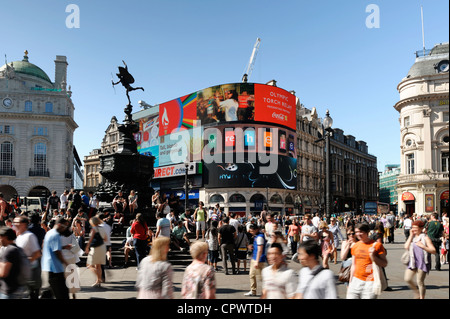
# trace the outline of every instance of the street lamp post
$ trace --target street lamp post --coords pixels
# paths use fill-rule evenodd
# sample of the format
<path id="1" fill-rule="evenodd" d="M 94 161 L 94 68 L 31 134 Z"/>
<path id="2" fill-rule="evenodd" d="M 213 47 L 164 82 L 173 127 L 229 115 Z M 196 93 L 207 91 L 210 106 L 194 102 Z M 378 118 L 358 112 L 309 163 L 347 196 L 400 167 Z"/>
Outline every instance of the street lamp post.
<path id="1" fill-rule="evenodd" d="M 326 111 L 326 116 L 323 121 L 324 136 L 325 137 L 315 141 L 315 143 L 321 142 L 321 141 L 325 140 L 325 147 L 326 151 L 325 156 L 325 180 L 326 178 L 325 185 L 325 213 L 328 224 L 331 218 L 331 204 L 330 175 L 330 138 L 332 135 L 333 130 L 332 127 L 333 121 L 329 114 L 329 110 Z"/>
<path id="2" fill-rule="evenodd" d="M 185 181 L 184 185 L 185 191 L 185 210 L 184 210 L 186 213 L 188 206 L 188 191 L 189 193 L 188 186 L 188 176 L 189 164 L 190 164 L 188 160 L 186 158 L 185 165 Z"/>
<path id="3" fill-rule="evenodd" d="M 333 121 L 329 114 L 329 110 L 327 110 L 325 120 L 324 118 L 323 124 L 325 132 L 325 136 L 326 158 L 326 208 L 326 213 L 327 223 L 331 222 L 330 221 L 331 215 L 331 196 L 330 191 L 331 193 L 330 186 L 330 138 L 332 134 L 332 128 Z"/>

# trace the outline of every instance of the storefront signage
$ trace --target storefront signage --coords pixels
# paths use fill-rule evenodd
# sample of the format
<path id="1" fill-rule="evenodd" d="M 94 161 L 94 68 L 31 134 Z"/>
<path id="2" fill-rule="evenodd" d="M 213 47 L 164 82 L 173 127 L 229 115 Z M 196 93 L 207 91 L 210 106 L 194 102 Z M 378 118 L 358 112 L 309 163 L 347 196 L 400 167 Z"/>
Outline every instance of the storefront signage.
<path id="1" fill-rule="evenodd" d="M 414 201 L 415 199 L 414 195 L 413 194 L 409 192 L 406 192 L 402 194 L 402 201 Z"/>
<path id="2" fill-rule="evenodd" d="M 173 165 L 155 168 L 154 169 L 154 178 L 166 178 L 178 176 L 184 176 L 186 171 L 185 172 L 186 169 L 184 164 L 181 164 L 177 165 Z M 191 163 L 189 166 L 188 175 L 192 175 L 197 173 L 197 168 L 195 163 Z"/>

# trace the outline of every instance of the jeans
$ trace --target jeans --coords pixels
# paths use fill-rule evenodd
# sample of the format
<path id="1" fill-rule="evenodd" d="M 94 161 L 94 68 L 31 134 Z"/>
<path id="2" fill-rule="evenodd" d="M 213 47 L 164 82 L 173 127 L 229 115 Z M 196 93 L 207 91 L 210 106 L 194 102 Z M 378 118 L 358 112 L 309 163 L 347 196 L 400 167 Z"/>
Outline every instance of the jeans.
<path id="1" fill-rule="evenodd" d="M 55 299 L 69 299 L 69 292 L 68 288 L 66 284 L 66 280 L 64 274 L 64 272 L 58 273 L 49 272 L 48 275 L 48 280 Z"/>
<path id="2" fill-rule="evenodd" d="M 298 242 L 294 241 L 294 237 L 293 236 L 289 236 L 290 241 L 291 245 L 291 250 L 292 254 L 295 254 L 297 251 L 297 243 Z"/>
<path id="3" fill-rule="evenodd" d="M 8 294 L 0 293 L 0 299 L 23 299 L 25 294 L 25 287 L 18 287 L 15 292 Z"/>
<path id="4" fill-rule="evenodd" d="M 134 243 L 133 244 L 135 248 L 135 252 L 136 256 L 137 266 L 139 266 L 140 261 L 147 256 L 148 252 L 147 247 L 148 247 L 147 242 L 147 240 L 142 240 L 135 238 L 133 239 Z"/>

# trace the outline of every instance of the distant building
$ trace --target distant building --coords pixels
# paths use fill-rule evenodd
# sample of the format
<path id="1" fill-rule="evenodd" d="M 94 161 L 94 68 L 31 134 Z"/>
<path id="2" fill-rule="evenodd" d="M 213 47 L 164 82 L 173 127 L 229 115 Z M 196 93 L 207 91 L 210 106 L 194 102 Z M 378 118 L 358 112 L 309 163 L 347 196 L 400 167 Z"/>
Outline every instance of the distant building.
<path id="1" fill-rule="evenodd" d="M 398 177 L 401 171 L 400 164 L 395 164 L 391 165 L 386 165 L 384 171 L 379 173 L 379 201 L 384 203 L 388 203 L 393 206 L 396 206 L 398 202 L 397 185 Z"/>
<path id="2" fill-rule="evenodd" d="M 378 201 L 378 180 L 377 157 L 368 153 L 368 147 L 365 141 L 357 141 L 353 135 L 344 135 L 344 131 L 338 128 L 333 128 L 334 132 L 330 141 L 331 146 L 330 149 L 331 191 L 332 210 L 335 212 L 353 211 L 360 212 L 364 210 L 365 203 L 369 201 Z"/>
<path id="3" fill-rule="evenodd" d="M 20 197 L 29 196 L 48 196 L 52 190 L 56 190 L 60 195 L 65 188 L 71 188 L 78 173 L 74 171 L 76 152 L 73 142 L 73 133 L 78 126 L 74 120 L 74 107 L 71 97 L 72 93 L 67 84 L 67 60 L 65 56 L 56 56 L 55 63 L 55 79 L 53 83 L 47 74 L 40 68 L 34 64 L 29 62 L 28 52 L 26 51 L 22 60 L 8 63 L 0 67 L 0 190 L 7 200 L 17 193 Z"/>
<path id="4" fill-rule="evenodd" d="M 323 136 L 322 124 L 315 108 L 309 109 L 305 107 L 301 104 L 297 103 L 297 145 L 298 149 L 297 154 L 297 173 L 298 193 L 294 198 L 299 214 L 310 213 L 323 212 L 325 208 L 324 186 L 325 176 L 324 151 L 325 143 L 314 143 Z"/>
<path id="5" fill-rule="evenodd" d="M 104 154 L 114 153 L 118 150 L 119 137 L 118 124 L 117 119 L 114 115 L 111 119 L 110 123 L 105 131 L 105 135 L 102 141 L 100 149 L 95 149 L 90 152 L 90 154 L 84 157 L 84 183 L 83 187 L 85 191 L 91 191 L 95 192 L 99 184 L 103 182 L 103 178 L 100 172 L 100 156 Z"/>
<path id="6" fill-rule="evenodd" d="M 415 213 L 448 212 L 449 182 L 449 43 L 434 45 L 432 50 L 417 52 L 415 62 L 406 76 L 397 86 L 400 96 L 400 101 L 393 106 L 399 112 L 400 132 L 400 144 L 401 172 L 398 178 L 398 210 L 411 214 Z"/>

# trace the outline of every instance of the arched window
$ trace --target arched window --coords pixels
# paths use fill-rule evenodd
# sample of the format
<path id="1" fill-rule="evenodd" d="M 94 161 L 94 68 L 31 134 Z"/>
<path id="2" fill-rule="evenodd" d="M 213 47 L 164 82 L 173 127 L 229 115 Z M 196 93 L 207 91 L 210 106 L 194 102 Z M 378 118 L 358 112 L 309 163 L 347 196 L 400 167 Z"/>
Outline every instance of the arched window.
<path id="1" fill-rule="evenodd" d="M 25 101 L 25 111 L 28 112 L 32 112 L 32 101 Z"/>
<path id="2" fill-rule="evenodd" d="M 261 202 L 266 202 L 266 199 L 264 195 L 257 193 L 258 194 L 254 194 L 250 199 L 250 203 Z"/>
<path id="3" fill-rule="evenodd" d="M 208 202 L 213 203 L 217 203 L 224 202 L 224 197 L 219 194 L 215 194 L 210 197 L 210 201 Z"/>
<path id="4" fill-rule="evenodd" d="M 291 195 L 287 195 L 285 199 L 285 204 L 289 204 L 293 205 L 294 203 L 293 199 Z"/>
<path id="5" fill-rule="evenodd" d="M 234 194 L 230 196 L 229 201 L 230 202 L 246 202 L 245 197 L 243 195 L 239 194 Z"/>
<path id="6" fill-rule="evenodd" d="M 44 175 L 40 175 L 45 173 L 47 169 L 47 153 L 46 144 L 44 143 L 36 143 L 34 147 L 34 169 L 35 173 L 40 174 L 36 176 L 42 176 Z"/>
<path id="7" fill-rule="evenodd" d="M 53 111 L 53 103 L 50 102 L 46 102 L 45 105 L 45 112 L 48 113 L 52 113 Z"/>
<path id="8" fill-rule="evenodd" d="M 11 142 L 8 141 L 4 142 L 0 145 L 0 175 L 13 175 L 13 145 Z"/>
<path id="9" fill-rule="evenodd" d="M 270 203 L 275 204 L 282 204 L 283 201 L 282 200 L 281 196 L 278 194 L 274 194 L 270 199 Z"/>

